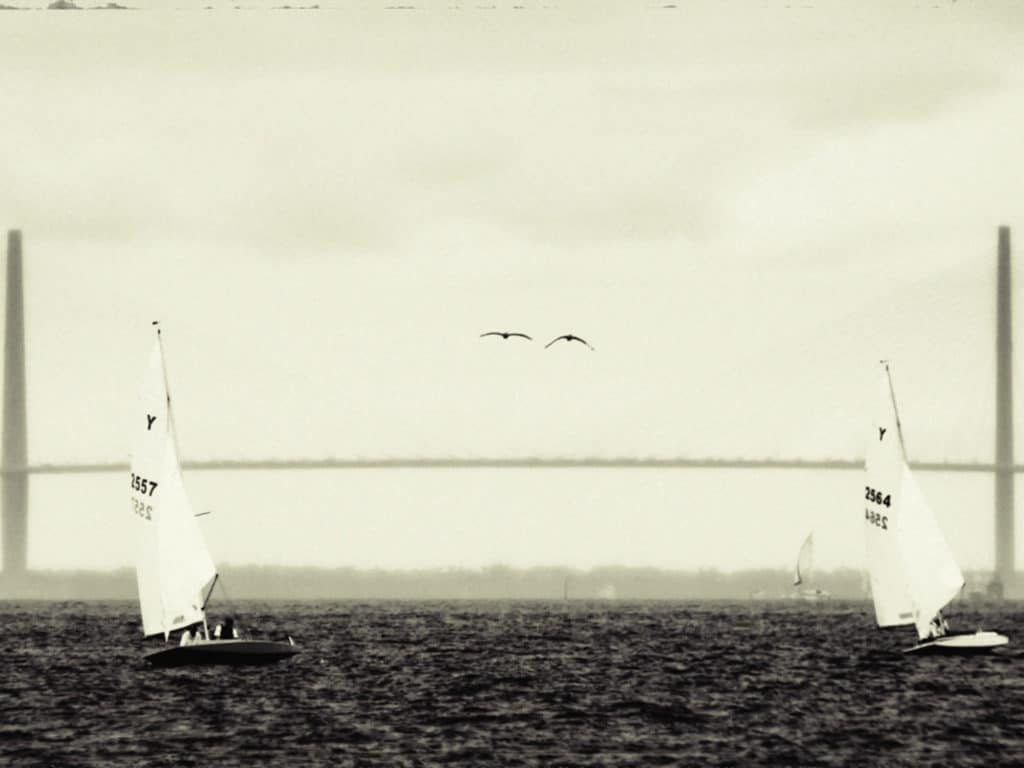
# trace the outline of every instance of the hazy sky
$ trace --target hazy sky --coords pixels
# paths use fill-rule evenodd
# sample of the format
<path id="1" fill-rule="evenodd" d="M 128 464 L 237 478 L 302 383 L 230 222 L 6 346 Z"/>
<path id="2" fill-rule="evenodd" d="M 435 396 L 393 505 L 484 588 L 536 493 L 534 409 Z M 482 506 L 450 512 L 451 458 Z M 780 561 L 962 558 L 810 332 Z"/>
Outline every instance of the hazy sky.
<path id="1" fill-rule="evenodd" d="M 418 3 L 414 11 L 385 11 L 385 3 L 323 3 L 319 12 L 230 10 L 231 3 L 147 2 L 135 13 L 10 12 L 0 17 L 0 227 L 24 230 L 31 460 L 38 462 L 127 460 L 130 412 L 149 353 L 152 319 L 162 319 L 182 454 L 187 458 L 411 456 L 636 456 L 859 457 L 870 429 L 879 357 L 891 359 L 909 453 L 919 459 L 991 460 L 994 449 L 995 228 L 1005 223 L 1024 239 L 1024 72 L 1019 65 L 1024 13 L 1016 3 L 678 3 L 523 3 L 518 4 Z M 810 527 L 821 566 L 863 564 L 858 472 L 420 470 L 188 474 L 187 483 L 217 561 L 403 567 L 491 564 L 650 565 L 679 568 L 789 566 Z M 36 567 L 121 567 L 135 556 L 124 477 L 33 478 L 29 563 Z M 964 568 L 992 564 L 992 479 L 985 476 L 922 474 L 921 480 Z M 534 344 L 477 338 L 491 329 L 526 331 Z M 542 344 L 570 331 L 596 346 Z"/>

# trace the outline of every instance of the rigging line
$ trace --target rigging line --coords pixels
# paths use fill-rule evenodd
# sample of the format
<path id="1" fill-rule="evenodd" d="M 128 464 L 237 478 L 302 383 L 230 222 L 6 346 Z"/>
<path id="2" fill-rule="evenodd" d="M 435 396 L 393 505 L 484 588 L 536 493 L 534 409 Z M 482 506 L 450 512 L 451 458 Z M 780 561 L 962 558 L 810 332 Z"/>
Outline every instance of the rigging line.
<path id="1" fill-rule="evenodd" d="M 899 435 L 902 457 L 905 463 L 909 464 L 906 451 L 906 447 L 903 438 L 900 420 L 894 390 L 891 373 L 888 361 L 882 361 L 885 367 L 886 374 L 893 408 L 898 435 Z"/>
<path id="2" fill-rule="evenodd" d="M 160 351 L 161 365 L 161 369 L 163 374 L 164 388 L 166 400 L 168 427 L 170 432 L 175 453 L 180 457 L 180 449 L 177 430 L 174 418 L 174 410 L 172 403 L 167 370 L 166 357 L 160 325 L 156 321 L 157 340 Z"/>
<path id="3" fill-rule="evenodd" d="M 216 585 L 219 579 L 219 573 L 215 573 L 214 578 L 207 593 L 206 597 L 202 605 L 201 610 L 205 613 L 208 604 L 211 596 Z"/>

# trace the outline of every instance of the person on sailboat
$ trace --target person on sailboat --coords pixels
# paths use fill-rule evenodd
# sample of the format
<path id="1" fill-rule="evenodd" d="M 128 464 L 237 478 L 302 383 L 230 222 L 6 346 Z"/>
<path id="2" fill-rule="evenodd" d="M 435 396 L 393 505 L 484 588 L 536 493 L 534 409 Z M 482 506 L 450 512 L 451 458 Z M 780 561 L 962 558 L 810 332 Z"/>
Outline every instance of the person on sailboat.
<path id="1" fill-rule="evenodd" d="M 214 634 L 216 639 L 221 639 L 225 640 L 232 639 L 239 639 L 239 635 L 238 631 L 235 627 L 233 617 L 227 617 L 224 622 L 223 627 L 220 623 L 216 626 Z"/>
<path id="2" fill-rule="evenodd" d="M 202 636 L 200 632 L 201 624 L 196 623 L 186 628 L 182 633 L 179 645 L 183 646 L 196 644 L 201 641 Z"/>
<path id="3" fill-rule="evenodd" d="M 942 615 L 940 610 L 931 621 L 929 628 L 929 638 L 932 639 L 944 636 L 948 631 L 948 624 Z"/>

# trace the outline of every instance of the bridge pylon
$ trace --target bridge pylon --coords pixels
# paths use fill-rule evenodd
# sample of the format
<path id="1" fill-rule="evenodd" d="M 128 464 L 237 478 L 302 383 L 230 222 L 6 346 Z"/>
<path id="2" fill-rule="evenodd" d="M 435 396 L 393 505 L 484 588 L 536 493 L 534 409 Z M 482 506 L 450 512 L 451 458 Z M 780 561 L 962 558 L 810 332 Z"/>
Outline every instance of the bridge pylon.
<path id="1" fill-rule="evenodd" d="M 4 371 L 2 461 L 4 470 L 0 495 L 0 514 L 2 514 L 3 568 L 5 575 L 14 576 L 24 574 L 27 568 L 28 509 L 27 436 L 24 311 L 22 276 L 22 240 L 20 230 L 9 230 L 7 241 L 5 335 L 4 340 Z"/>

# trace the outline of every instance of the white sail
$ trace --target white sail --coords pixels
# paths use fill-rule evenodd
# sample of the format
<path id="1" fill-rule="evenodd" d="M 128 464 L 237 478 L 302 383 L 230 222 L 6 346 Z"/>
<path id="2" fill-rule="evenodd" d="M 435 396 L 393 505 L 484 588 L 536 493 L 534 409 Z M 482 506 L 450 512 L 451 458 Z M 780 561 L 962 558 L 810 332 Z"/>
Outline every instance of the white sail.
<path id="1" fill-rule="evenodd" d="M 810 581 L 813 564 L 813 530 L 805 539 L 798 554 L 798 558 L 795 570 L 793 586 L 797 586 Z"/>
<path id="2" fill-rule="evenodd" d="M 907 464 L 888 366 L 883 366 L 880 397 L 881 406 L 867 450 L 864 495 L 864 518 L 868 564 L 877 623 L 881 626 L 914 624 L 921 638 L 928 636 L 928 626 L 935 614 L 956 595 L 963 583 L 963 578 L 934 515 Z"/>
<path id="3" fill-rule="evenodd" d="M 883 367 L 878 396 L 879 405 L 866 452 L 864 486 L 861 490 L 868 571 L 877 622 L 879 626 L 892 626 L 913 623 L 914 609 L 907 587 L 899 541 L 896 535 L 900 491 L 903 477 L 904 454 L 887 367 Z"/>
<path id="4" fill-rule="evenodd" d="M 137 578 L 144 635 L 169 632 L 203 620 L 202 590 L 215 576 L 216 570 L 202 537 L 184 488 L 178 458 L 168 396 L 161 344 L 157 338 L 145 376 L 137 410 L 133 417 L 134 447 L 131 463 L 130 490 L 130 510 L 139 532 Z"/>
<path id="5" fill-rule="evenodd" d="M 914 607 L 914 621 L 919 637 L 923 639 L 929 635 L 929 625 L 934 616 L 959 593 L 964 584 L 964 578 L 932 511 L 909 469 L 904 464 L 900 516 L 898 533 L 903 554 L 908 588 Z"/>

